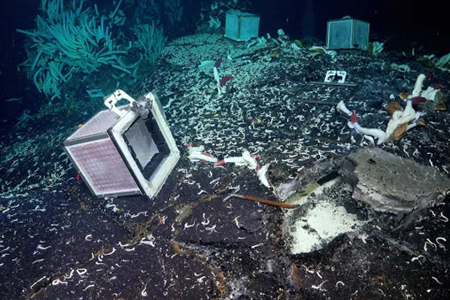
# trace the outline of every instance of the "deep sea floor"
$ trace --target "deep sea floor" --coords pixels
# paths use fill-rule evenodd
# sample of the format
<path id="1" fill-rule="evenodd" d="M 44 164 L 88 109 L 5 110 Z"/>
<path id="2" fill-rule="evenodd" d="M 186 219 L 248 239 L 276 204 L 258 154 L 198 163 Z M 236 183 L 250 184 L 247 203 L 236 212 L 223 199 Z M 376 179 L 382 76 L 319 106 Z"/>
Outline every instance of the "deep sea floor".
<path id="1" fill-rule="evenodd" d="M 230 164 L 221 167 L 188 160 L 186 144 L 202 145 L 215 157 L 240 156 L 244 149 L 261 156 L 260 165 L 271 164 L 268 179 L 277 184 L 289 181 L 323 163 L 337 160 L 364 147 L 372 147 L 371 143 L 346 125 L 349 119 L 336 111 L 335 106 L 342 99 L 350 110 L 357 110 L 359 121 L 364 127 L 385 128 L 390 118 L 384 107 L 390 100 L 404 105 L 398 94 L 412 91 L 417 76 L 422 73 L 433 73 L 424 85 L 443 84 L 442 92 L 446 96 L 450 74 L 436 69 L 428 69 L 409 56 L 398 53 L 373 57 L 355 53 L 341 54 L 334 58 L 327 54 L 263 44 L 249 47 L 226 40 L 217 35 L 198 35 L 174 40 L 165 49 L 158 69 L 136 91 L 125 91 L 136 98 L 149 91 L 156 92 L 166 109 L 166 115 L 182 157 L 156 199 L 130 197 L 111 199 L 95 199 L 86 186 L 77 182 L 75 170 L 61 148 L 63 140 L 89 117 L 54 115 L 39 119 L 31 119 L 1 136 L 0 165 L 0 299 L 447 299 L 450 294 L 449 258 L 448 253 L 450 205 L 448 199 L 422 212 L 411 229 L 393 231 L 405 215 L 374 212 L 366 204 L 353 200 L 342 178 L 323 192 L 333 204 L 356 216 L 363 224 L 324 243 L 317 251 L 292 255 L 292 239 L 286 234 L 284 209 L 235 198 L 222 201 L 231 192 L 279 201 L 272 191 L 261 184 L 254 170 Z M 418 126 L 404 133 L 401 139 L 376 146 L 388 152 L 437 169 L 447 177 L 450 171 L 449 112 L 430 102 L 415 108 L 423 113 L 426 126 Z M 313 83 L 322 80 L 328 70 L 345 70 L 350 75 L 347 81 L 357 86 L 330 86 Z M 219 96 L 211 66 L 199 69 L 200 62 L 208 60 L 214 63 L 221 58 L 219 76 L 233 75 Z M 390 67 L 392 63 L 409 65 L 410 72 Z"/>

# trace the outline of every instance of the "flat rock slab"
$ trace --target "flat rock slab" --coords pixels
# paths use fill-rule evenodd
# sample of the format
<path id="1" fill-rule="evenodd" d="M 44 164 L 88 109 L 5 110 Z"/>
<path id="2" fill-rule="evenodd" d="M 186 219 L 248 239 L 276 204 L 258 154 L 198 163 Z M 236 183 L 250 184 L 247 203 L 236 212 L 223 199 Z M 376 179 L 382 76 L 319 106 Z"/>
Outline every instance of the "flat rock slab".
<path id="1" fill-rule="evenodd" d="M 365 148 L 359 150 L 355 153 L 350 154 L 346 160 L 342 165 L 344 175 L 354 186 L 353 198 L 367 203 L 373 208 L 378 211 L 385 211 L 397 213 L 408 213 L 414 210 L 429 207 L 432 203 L 443 201 L 442 195 L 450 189 L 450 179 L 442 174 L 434 167 L 421 165 L 410 159 L 406 159 L 389 153 L 379 148 Z"/>

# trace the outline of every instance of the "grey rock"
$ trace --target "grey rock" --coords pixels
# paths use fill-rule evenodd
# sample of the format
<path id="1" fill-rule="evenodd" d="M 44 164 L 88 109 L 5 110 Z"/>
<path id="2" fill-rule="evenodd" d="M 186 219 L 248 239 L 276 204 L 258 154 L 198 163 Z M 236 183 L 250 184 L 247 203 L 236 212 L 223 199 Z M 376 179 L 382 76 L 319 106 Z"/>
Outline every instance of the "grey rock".
<path id="1" fill-rule="evenodd" d="M 401 227 L 408 225 L 417 215 L 421 211 L 437 203 L 442 201 L 450 190 L 450 179 L 441 173 L 435 167 L 421 165 L 410 159 L 406 159 L 389 153 L 379 148 L 365 148 L 359 150 L 355 153 L 351 154 L 340 163 L 340 174 L 354 187 L 353 198 L 366 203 L 372 207 L 375 211 L 410 214 L 403 221 Z"/>

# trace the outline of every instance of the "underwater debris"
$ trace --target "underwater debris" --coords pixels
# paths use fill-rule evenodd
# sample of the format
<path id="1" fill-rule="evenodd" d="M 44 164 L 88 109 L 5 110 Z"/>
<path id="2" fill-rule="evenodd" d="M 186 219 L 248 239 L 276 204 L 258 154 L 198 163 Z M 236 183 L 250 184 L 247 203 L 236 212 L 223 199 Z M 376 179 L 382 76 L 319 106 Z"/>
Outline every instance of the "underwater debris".
<path id="1" fill-rule="evenodd" d="M 386 107 L 386 111 L 391 115 L 395 114 L 393 113 L 399 110 L 403 111 L 403 107 L 397 102 L 392 101 L 388 103 Z"/>
<path id="2" fill-rule="evenodd" d="M 395 63 L 392 63 L 391 65 L 391 69 L 394 70 L 396 70 L 403 73 L 409 73 L 411 70 L 409 66 L 405 64 L 399 65 Z"/>
<path id="3" fill-rule="evenodd" d="M 233 194 L 231 194 L 225 198 L 224 197 L 224 201 L 226 201 L 234 197 L 257 202 L 262 203 L 268 204 L 268 205 L 280 207 L 282 208 L 293 209 L 298 207 L 298 205 L 294 205 L 285 203 L 281 203 L 276 201 L 269 200 L 251 196 L 245 195 Z"/>
<path id="4" fill-rule="evenodd" d="M 204 152 L 204 146 L 202 145 L 197 147 L 191 146 L 193 145 L 188 145 L 189 159 L 192 161 L 208 162 L 217 163 L 218 159 L 212 156 L 210 153 Z"/>
<path id="5" fill-rule="evenodd" d="M 227 75 L 225 76 L 221 79 L 220 79 L 219 83 L 220 87 L 224 87 L 225 85 L 228 81 L 233 79 L 234 77 L 231 75 Z"/>
<path id="6" fill-rule="evenodd" d="M 249 169 L 255 170 L 258 171 L 259 169 L 258 161 L 260 160 L 260 156 L 255 154 L 251 154 L 247 151 L 244 151 L 240 157 L 226 157 L 220 161 L 216 162 L 214 166 L 222 166 L 229 163 L 233 163 L 238 166 L 247 165 Z"/>
<path id="7" fill-rule="evenodd" d="M 385 132 L 379 129 L 367 128 L 362 127 L 358 124 L 356 115 L 356 111 L 353 111 L 351 115 L 351 120 L 348 124 L 349 128 L 354 128 L 356 131 L 365 135 L 376 137 L 378 139 L 377 144 L 381 144 L 385 142 L 387 140 L 388 136 Z"/>
<path id="8" fill-rule="evenodd" d="M 447 109 L 446 105 L 444 103 L 441 103 L 437 104 L 434 108 L 434 110 L 439 111 L 446 111 Z"/>
<path id="9" fill-rule="evenodd" d="M 373 42 L 372 44 L 371 42 L 371 48 L 370 46 L 371 51 L 370 54 L 376 56 L 380 54 L 384 49 L 384 43 L 377 42 Z"/>
<path id="10" fill-rule="evenodd" d="M 418 124 L 417 121 L 425 114 L 421 112 L 416 112 L 412 105 L 426 104 L 428 99 L 434 99 L 437 94 L 433 88 L 422 91 L 423 83 L 426 77 L 424 74 L 420 74 L 417 79 L 412 94 L 402 93 L 399 96 L 406 101 L 406 106 L 404 109 L 396 102 L 389 102 L 386 109 L 388 113 L 392 115 L 391 119 L 388 123 L 385 131 L 373 128 L 364 128 L 358 124 L 355 110 L 350 115 L 350 111 L 341 100 L 336 107 L 336 110 L 344 113 L 350 116 L 350 120 L 347 125 L 351 128 L 354 128 L 357 132 L 361 133 L 368 137 L 372 136 L 378 139 L 377 144 L 379 145 L 391 139 L 394 140 L 399 140 L 405 132 L 413 128 Z M 428 94 L 431 90 L 434 94 Z M 423 123 L 422 119 L 419 124 Z M 430 97 L 426 99 L 424 96 Z"/>
<path id="11" fill-rule="evenodd" d="M 337 104 L 336 108 L 337 110 L 342 112 L 347 115 L 350 116 L 352 115 L 352 113 L 345 105 L 344 101 L 342 100 Z"/>

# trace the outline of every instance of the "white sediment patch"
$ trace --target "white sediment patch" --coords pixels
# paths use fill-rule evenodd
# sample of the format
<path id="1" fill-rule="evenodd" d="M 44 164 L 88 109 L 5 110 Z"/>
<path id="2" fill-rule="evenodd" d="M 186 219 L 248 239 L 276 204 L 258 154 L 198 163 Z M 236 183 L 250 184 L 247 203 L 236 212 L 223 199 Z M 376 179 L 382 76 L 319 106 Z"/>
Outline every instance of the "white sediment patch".
<path id="1" fill-rule="evenodd" d="M 294 226 L 295 230 L 292 232 L 293 240 L 291 251 L 294 254 L 306 253 L 321 249 L 324 245 L 332 240 L 340 234 L 353 231 L 358 227 L 364 224 L 364 221 L 359 221 L 355 215 L 347 213 L 344 207 L 338 206 L 331 202 L 321 202 L 308 212 L 306 216 L 295 222 Z"/>
<path id="2" fill-rule="evenodd" d="M 356 215 L 348 213 L 344 207 L 337 204 L 323 193 L 324 189 L 335 184 L 337 180 L 333 180 L 317 189 L 310 195 L 300 200 L 300 202 L 306 205 L 311 202 L 317 203 L 309 209 L 306 213 L 292 224 L 293 212 L 289 212 L 286 218 L 286 222 L 292 223 L 287 229 L 287 233 L 291 236 L 292 240 L 290 247 L 290 253 L 295 254 L 308 253 L 313 251 L 320 250 L 335 238 L 341 234 L 356 230 L 366 222 L 359 220 Z"/>

